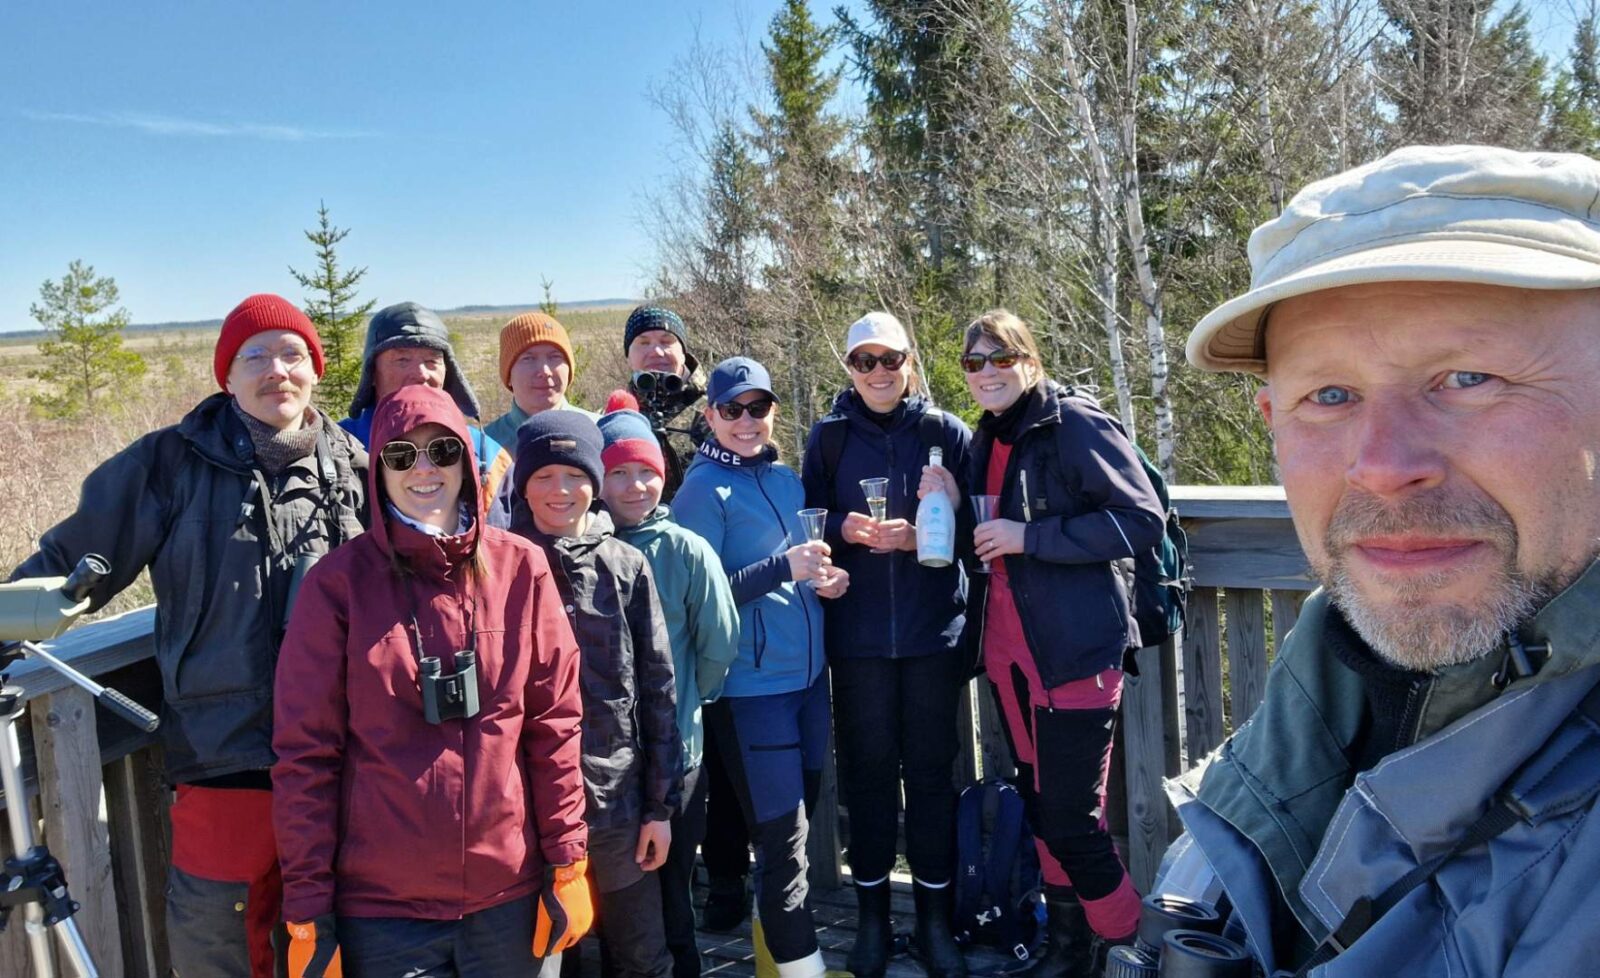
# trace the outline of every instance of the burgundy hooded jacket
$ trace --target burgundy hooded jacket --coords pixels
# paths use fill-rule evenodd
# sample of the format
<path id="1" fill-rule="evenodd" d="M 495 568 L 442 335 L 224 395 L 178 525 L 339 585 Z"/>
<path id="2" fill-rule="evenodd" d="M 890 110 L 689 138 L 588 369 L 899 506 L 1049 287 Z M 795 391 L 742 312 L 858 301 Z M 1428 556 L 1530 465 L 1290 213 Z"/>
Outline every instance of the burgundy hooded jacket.
<path id="1" fill-rule="evenodd" d="M 388 514 L 381 463 L 373 462 L 369 476 L 374 517 L 370 531 L 330 553 L 308 572 L 297 598 L 276 671 L 273 814 L 284 884 L 284 919 L 301 922 L 332 911 L 340 915 L 454 919 L 537 891 L 545 864 L 567 864 L 585 856 L 587 841 L 580 762 L 579 653 L 545 557 L 532 543 L 484 523 L 474 497 L 472 528 L 456 537 L 429 537 Z M 386 443 L 428 422 L 443 424 L 464 441 L 466 472 L 476 471 L 465 420 L 447 393 L 409 385 L 382 401 L 373 420 L 373 458 Z M 441 657 L 445 674 L 454 672 L 453 652 L 476 647 L 480 712 L 472 719 L 427 723 L 418 684 L 419 637 L 423 654 Z M 403 577 L 391 565 L 391 553 L 402 555 L 416 572 Z M 474 549 L 482 555 L 486 574 L 466 573 Z M 466 478 L 461 491 L 475 497 L 474 479 Z"/>

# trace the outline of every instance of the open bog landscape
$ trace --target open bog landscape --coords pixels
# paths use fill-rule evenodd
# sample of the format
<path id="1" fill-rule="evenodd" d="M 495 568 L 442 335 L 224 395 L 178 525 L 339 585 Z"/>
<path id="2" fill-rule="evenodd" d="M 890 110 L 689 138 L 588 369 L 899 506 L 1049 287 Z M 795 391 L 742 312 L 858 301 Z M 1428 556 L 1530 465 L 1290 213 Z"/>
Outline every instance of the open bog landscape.
<path id="1" fill-rule="evenodd" d="M 13 568 L 32 551 L 41 533 L 74 510 L 82 481 L 95 466 L 148 431 L 173 423 L 216 388 L 210 361 L 220 321 L 213 325 L 127 331 L 124 347 L 142 355 L 149 366 L 142 382 L 111 408 L 77 421 L 47 419 L 31 408 L 29 398 L 43 383 L 28 376 L 43 364 L 35 337 L 0 338 L 0 443 L 9 446 L 0 468 L 0 567 Z M 617 304 L 558 310 L 557 317 L 570 332 L 579 364 L 571 398 L 576 404 L 599 409 L 610 391 L 625 382 L 626 371 L 621 352 L 622 329 L 631 305 Z M 521 309 L 499 307 L 491 311 L 447 312 L 442 315 L 452 332 L 454 347 L 490 421 L 509 407 L 510 395 L 500 383 L 497 369 L 499 328 Z M 108 610 L 124 610 L 153 600 L 147 582 L 123 592 Z M 319 404 L 336 419 L 345 417 L 347 404 Z"/>

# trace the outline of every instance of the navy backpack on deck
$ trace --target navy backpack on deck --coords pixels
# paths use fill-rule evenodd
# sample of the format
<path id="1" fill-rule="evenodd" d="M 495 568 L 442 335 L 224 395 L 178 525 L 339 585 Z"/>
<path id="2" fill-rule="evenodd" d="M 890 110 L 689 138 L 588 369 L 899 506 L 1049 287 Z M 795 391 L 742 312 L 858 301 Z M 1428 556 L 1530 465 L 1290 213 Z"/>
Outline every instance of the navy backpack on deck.
<path id="1" fill-rule="evenodd" d="M 995 973 L 1007 974 L 1031 967 L 1045 935 L 1045 909 L 1042 894 L 1042 877 L 1033 835 L 1027 824 L 1022 799 L 1016 789 L 1002 780 L 990 778 L 969 784 L 959 795 L 957 819 L 957 857 L 953 930 L 959 943 L 992 946 L 1011 956 L 1013 964 Z"/>

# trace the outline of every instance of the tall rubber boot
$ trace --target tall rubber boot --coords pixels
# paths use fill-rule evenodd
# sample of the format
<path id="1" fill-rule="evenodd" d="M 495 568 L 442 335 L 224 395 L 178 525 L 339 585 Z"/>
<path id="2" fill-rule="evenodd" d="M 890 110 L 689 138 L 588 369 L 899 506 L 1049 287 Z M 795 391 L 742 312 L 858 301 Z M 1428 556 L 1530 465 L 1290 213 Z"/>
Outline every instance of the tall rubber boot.
<path id="1" fill-rule="evenodd" d="M 886 971 L 894 940 L 890 910 L 891 892 L 889 880 L 886 878 L 873 885 L 862 885 L 858 883 L 855 887 L 858 907 L 857 935 L 848 959 L 848 970 L 857 978 L 882 978 Z"/>
<path id="2" fill-rule="evenodd" d="M 1088 925 L 1083 907 L 1075 897 L 1046 894 L 1047 924 L 1047 952 L 1044 960 L 1033 973 L 1032 978 L 1100 978 L 1094 971 L 1093 934 Z"/>
<path id="3" fill-rule="evenodd" d="M 916 914 L 914 941 L 919 961 L 930 978 L 966 978 L 967 972 L 964 956 L 951 931 L 954 893 L 951 884 L 936 888 L 914 881 L 913 892 Z"/>
<path id="4" fill-rule="evenodd" d="M 710 877 L 708 892 L 702 915 L 702 929 L 711 932 L 722 933 L 731 932 L 739 927 L 749 909 L 751 898 L 746 885 L 746 876 Z"/>
<path id="5" fill-rule="evenodd" d="M 759 913 L 752 914 L 751 940 L 754 951 L 755 969 L 755 978 L 779 978 L 780 970 L 767 946 Z"/>

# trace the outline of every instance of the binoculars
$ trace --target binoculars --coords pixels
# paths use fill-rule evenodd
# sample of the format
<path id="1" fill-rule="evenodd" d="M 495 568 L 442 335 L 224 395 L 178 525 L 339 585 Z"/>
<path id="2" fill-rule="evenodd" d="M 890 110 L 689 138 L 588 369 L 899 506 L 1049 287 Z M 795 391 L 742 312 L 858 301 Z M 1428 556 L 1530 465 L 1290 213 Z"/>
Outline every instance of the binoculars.
<path id="1" fill-rule="evenodd" d="M 452 719 L 470 719 L 478 714 L 480 708 L 475 651 L 467 650 L 454 653 L 455 673 L 443 676 L 441 660 L 436 655 L 420 658 L 418 679 L 426 721 L 436 725 Z"/>
<path id="2" fill-rule="evenodd" d="M 633 384 L 636 390 L 642 394 L 669 397 L 681 394 L 687 383 L 679 374 L 660 371 L 640 371 L 633 374 Z"/>
<path id="3" fill-rule="evenodd" d="M 1181 897 L 1152 895 L 1144 899 L 1135 944 L 1112 948 L 1106 962 L 1104 978 L 1253 978 L 1254 961 L 1244 947 L 1221 934 L 1224 921 L 1216 908 L 1202 902 Z"/>

